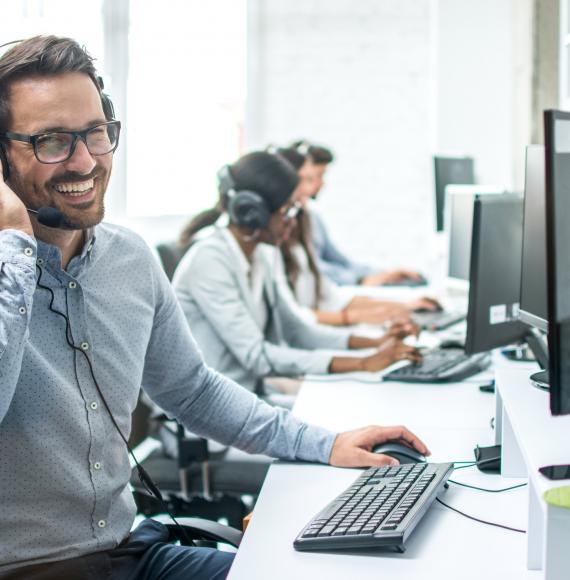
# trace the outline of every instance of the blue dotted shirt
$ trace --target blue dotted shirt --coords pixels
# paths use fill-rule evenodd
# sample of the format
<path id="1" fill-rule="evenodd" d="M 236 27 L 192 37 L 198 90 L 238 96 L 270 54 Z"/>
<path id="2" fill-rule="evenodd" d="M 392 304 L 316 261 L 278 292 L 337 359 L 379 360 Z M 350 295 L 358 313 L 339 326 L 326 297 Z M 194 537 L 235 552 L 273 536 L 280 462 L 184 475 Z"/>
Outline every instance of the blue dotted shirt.
<path id="1" fill-rule="evenodd" d="M 128 535 L 136 511 L 128 483 L 131 471 L 126 447 L 112 424 L 98 394 L 82 354 L 74 352 L 65 341 L 65 320 L 48 310 L 50 292 L 35 286 L 41 267 L 41 284 L 50 287 L 55 295 L 54 308 L 68 314 L 74 343 L 86 352 L 94 365 L 95 376 L 125 437 L 129 436 L 131 420 L 141 385 L 158 405 L 195 433 L 255 453 L 265 453 L 276 457 L 327 462 L 335 436 L 324 429 L 304 424 L 284 410 L 268 406 L 244 389 L 205 365 L 167 279 L 142 239 L 125 229 L 102 224 L 91 231 L 81 254 L 73 258 L 63 272 L 59 250 L 12 229 L 0 233 L 0 571 L 26 564 L 58 560 L 116 547 Z"/>

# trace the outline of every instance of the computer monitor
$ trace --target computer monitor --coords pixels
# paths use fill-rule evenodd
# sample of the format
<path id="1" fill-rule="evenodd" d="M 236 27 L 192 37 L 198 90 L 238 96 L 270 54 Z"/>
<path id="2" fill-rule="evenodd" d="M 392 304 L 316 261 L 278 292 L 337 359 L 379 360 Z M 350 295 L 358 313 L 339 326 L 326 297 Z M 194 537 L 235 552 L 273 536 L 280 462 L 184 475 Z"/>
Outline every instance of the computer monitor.
<path id="1" fill-rule="evenodd" d="M 523 340 L 527 332 L 527 327 L 518 320 L 520 289 L 521 255 L 523 216 L 523 198 L 517 194 L 506 194 L 498 196 L 476 196 L 474 203 L 470 269 L 469 299 L 465 348 L 466 354 L 473 354 L 490 350 Z"/>
<path id="2" fill-rule="evenodd" d="M 445 190 L 447 185 L 452 184 L 475 184 L 474 171 L 474 160 L 470 157 L 434 156 L 434 163 L 435 188 L 436 228 L 437 231 L 443 231 L 444 227 L 445 203 Z"/>
<path id="3" fill-rule="evenodd" d="M 546 290 L 547 284 L 546 261 L 546 233 L 544 145 L 529 145 L 526 151 L 525 185 L 521 272 L 520 293 L 520 307 L 519 316 L 521 321 L 542 331 L 547 332 L 547 299 Z"/>
<path id="4" fill-rule="evenodd" d="M 473 205 L 476 194 L 468 193 L 453 193 L 449 198 L 449 208 L 448 212 L 449 220 L 449 264 L 448 275 L 450 278 L 468 281 L 470 272 L 471 241 L 472 237 L 473 213 Z"/>
<path id="5" fill-rule="evenodd" d="M 548 344 L 549 354 L 550 408 L 553 415 L 570 414 L 570 217 L 570 113 L 553 110 L 544 112 L 545 146 L 546 233 L 547 259 Z"/>

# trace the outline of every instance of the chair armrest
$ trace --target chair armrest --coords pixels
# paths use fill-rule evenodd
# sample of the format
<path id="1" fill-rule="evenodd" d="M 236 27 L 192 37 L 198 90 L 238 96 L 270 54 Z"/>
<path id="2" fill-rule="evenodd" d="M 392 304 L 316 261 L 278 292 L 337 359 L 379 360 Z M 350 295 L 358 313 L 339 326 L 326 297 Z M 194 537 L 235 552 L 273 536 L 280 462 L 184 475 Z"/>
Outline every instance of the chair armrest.
<path id="1" fill-rule="evenodd" d="M 200 518 L 182 517 L 177 517 L 177 520 L 191 539 L 202 540 L 207 540 L 226 543 L 237 548 L 242 540 L 243 533 L 235 528 L 212 521 Z M 154 516 L 153 519 L 162 523 L 168 528 L 172 537 L 184 543 L 185 538 L 183 538 L 179 528 L 173 523 L 170 516 Z"/>

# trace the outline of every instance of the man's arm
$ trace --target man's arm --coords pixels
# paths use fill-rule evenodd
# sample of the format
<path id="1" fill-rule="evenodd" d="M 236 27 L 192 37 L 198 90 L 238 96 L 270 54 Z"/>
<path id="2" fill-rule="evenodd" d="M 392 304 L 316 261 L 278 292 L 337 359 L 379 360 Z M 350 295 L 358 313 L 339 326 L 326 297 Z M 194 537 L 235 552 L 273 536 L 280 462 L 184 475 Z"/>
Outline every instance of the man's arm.
<path id="1" fill-rule="evenodd" d="M 32 304 L 36 283 L 35 275 L 36 245 L 31 224 L 26 209 L 21 201 L 0 178 L 0 423 L 9 409 L 20 373 L 24 350 L 29 332 L 28 328 L 31 315 Z M 2 170 L 0 162 L 0 175 Z"/>

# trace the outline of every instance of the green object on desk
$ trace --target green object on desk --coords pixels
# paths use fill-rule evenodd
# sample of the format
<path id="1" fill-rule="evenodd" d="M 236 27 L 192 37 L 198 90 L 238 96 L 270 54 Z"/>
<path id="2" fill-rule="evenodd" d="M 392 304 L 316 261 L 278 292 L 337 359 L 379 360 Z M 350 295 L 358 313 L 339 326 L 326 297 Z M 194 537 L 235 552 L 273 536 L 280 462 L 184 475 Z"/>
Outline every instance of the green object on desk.
<path id="1" fill-rule="evenodd" d="M 544 498 L 547 503 L 554 506 L 563 508 L 570 509 L 570 486 L 564 486 L 562 487 L 554 488 L 546 491 L 544 494 Z"/>

